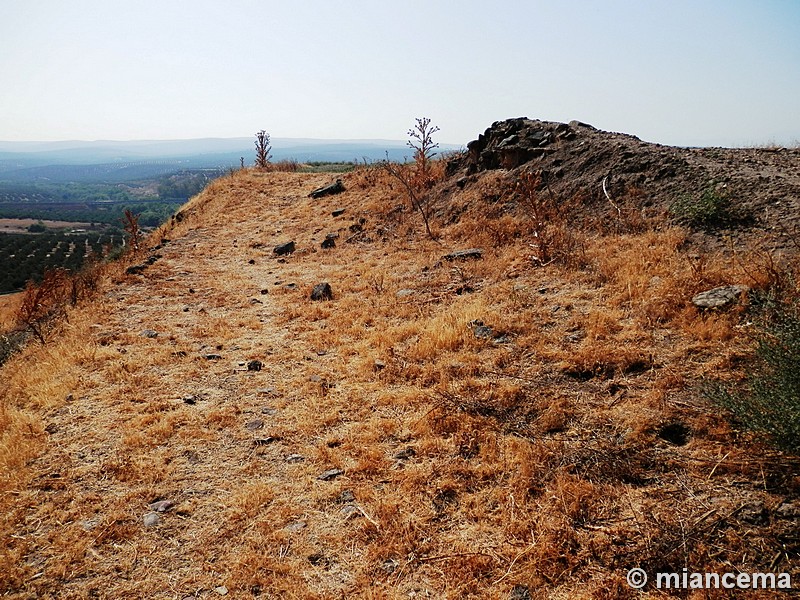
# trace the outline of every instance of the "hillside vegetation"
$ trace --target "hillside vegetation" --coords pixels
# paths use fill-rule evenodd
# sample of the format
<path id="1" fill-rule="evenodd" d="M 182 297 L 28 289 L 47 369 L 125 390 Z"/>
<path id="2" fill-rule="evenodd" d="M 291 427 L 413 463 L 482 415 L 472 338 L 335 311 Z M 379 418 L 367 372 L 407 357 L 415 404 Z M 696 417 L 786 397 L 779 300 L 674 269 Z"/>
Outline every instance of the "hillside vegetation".
<path id="1" fill-rule="evenodd" d="M 599 598 L 660 598 L 668 593 L 648 585 L 641 593 L 626 585 L 626 571 L 789 572 L 798 575 L 798 459 L 750 432 L 701 392 L 702 381 L 742 382 L 755 347 L 752 298 L 768 292 L 794 297 L 792 219 L 797 217 L 795 187 L 780 188 L 782 224 L 758 208 L 774 201 L 751 195 L 741 171 L 722 182 L 725 161 L 736 153 L 670 149 L 582 126 L 510 121 L 496 124 L 462 155 L 435 165 L 435 181 L 420 197 L 430 218 L 431 237 L 398 178 L 376 164 L 340 175 L 243 170 L 215 181 L 149 238 L 150 251 L 104 267 L 93 299 L 78 303 L 44 344 L 31 342 L 0 369 L 0 590 L 9 598 Z M 738 217 L 694 222 L 675 202 L 700 202 L 709 186 Z M 751 293 L 725 309 L 703 311 L 691 302 L 697 293 L 726 284 L 747 285 Z M 740 151 L 768 162 L 776 185 L 795 186 L 797 151 Z M 346 191 L 314 199 L 308 194 L 338 177 Z M 329 282 L 331 295 L 312 301 L 313 289 Z M 696 597 L 728 597 L 728 590 L 702 590 Z M 761 589 L 737 597 L 775 597 Z"/>

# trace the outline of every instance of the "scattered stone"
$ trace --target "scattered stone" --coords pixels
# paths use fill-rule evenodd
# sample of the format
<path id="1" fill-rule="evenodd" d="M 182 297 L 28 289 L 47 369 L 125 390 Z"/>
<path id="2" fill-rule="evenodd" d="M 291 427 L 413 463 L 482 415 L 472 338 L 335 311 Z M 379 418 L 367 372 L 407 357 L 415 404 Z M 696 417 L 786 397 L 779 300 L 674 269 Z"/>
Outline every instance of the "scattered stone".
<path id="1" fill-rule="evenodd" d="M 274 254 L 281 256 L 290 254 L 294 252 L 296 248 L 294 240 L 286 243 L 284 243 L 277 246 L 273 249 Z"/>
<path id="2" fill-rule="evenodd" d="M 406 447 L 406 448 L 396 453 L 393 457 L 399 460 L 406 460 L 416 455 L 416 451 L 411 447 Z"/>
<path id="3" fill-rule="evenodd" d="M 336 209 L 332 211 L 331 215 L 334 217 L 338 217 L 342 215 L 346 212 L 346 209 L 342 208 L 338 209 Z"/>
<path id="4" fill-rule="evenodd" d="M 278 410 L 270 407 L 263 407 L 260 412 L 265 415 L 269 416 L 273 416 L 277 414 Z"/>
<path id="5" fill-rule="evenodd" d="M 415 290 L 409 289 L 402 289 L 398 291 L 397 291 L 395 295 L 396 297 L 400 298 L 410 296 L 416 294 Z"/>
<path id="6" fill-rule="evenodd" d="M 155 338 L 158 336 L 158 332 L 154 330 L 150 329 L 144 329 L 140 334 L 141 337 L 151 338 Z"/>
<path id="7" fill-rule="evenodd" d="M 364 515 L 357 506 L 350 504 L 341 507 L 340 513 L 344 518 L 346 520 L 350 520 L 361 517 Z"/>
<path id="8" fill-rule="evenodd" d="M 257 391 L 258 394 L 269 395 L 275 395 L 276 391 L 275 387 L 267 387 L 263 388 L 259 388 Z"/>
<path id="9" fill-rule="evenodd" d="M 696 295 L 692 298 L 692 303 L 700 309 L 721 309 L 737 301 L 741 294 L 749 289 L 746 285 L 731 285 L 729 286 L 723 286 L 702 292 Z"/>
<path id="10" fill-rule="evenodd" d="M 330 284 L 325 282 L 315 285 L 313 289 L 310 297 L 312 301 L 332 300 L 333 298 L 332 290 Z"/>
<path id="11" fill-rule="evenodd" d="M 305 457 L 303 455 L 294 453 L 296 454 L 290 454 L 290 455 L 286 457 L 285 461 L 290 464 L 294 464 L 298 463 L 303 462 L 305 461 Z"/>
<path id="12" fill-rule="evenodd" d="M 784 502 L 776 509 L 775 513 L 779 518 L 790 519 L 795 519 L 800 517 L 800 502 Z"/>
<path id="13" fill-rule="evenodd" d="M 338 477 L 344 473 L 344 470 L 334 468 L 326 471 L 317 476 L 317 479 L 323 481 L 329 481 L 334 479 Z"/>
<path id="14" fill-rule="evenodd" d="M 196 395 L 187 395 L 182 398 L 183 403 L 190 405 L 194 405 L 196 404 L 199 397 Z"/>
<path id="15" fill-rule="evenodd" d="M 245 424 L 246 429 L 253 431 L 261 430 L 264 426 L 264 421 L 260 419 L 255 419 L 250 421 Z"/>
<path id="16" fill-rule="evenodd" d="M 315 383 L 320 383 L 323 381 L 322 377 L 316 374 L 309 376 L 309 381 Z"/>
<path id="17" fill-rule="evenodd" d="M 137 264 L 139 265 L 134 265 L 127 268 L 125 272 L 129 275 L 135 275 L 142 274 L 145 269 L 149 266 L 145 264 Z"/>
<path id="18" fill-rule="evenodd" d="M 485 325 L 483 321 L 479 320 L 474 320 L 469 323 L 473 327 L 473 332 L 476 338 L 489 339 L 494 338 L 494 333 L 493 329 L 489 326 Z"/>
<path id="19" fill-rule="evenodd" d="M 167 511 L 175 505 L 174 501 L 167 499 L 154 502 L 149 505 L 150 510 L 159 513 L 163 513 Z"/>
<path id="20" fill-rule="evenodd" d="M 349 490 L 343 490 L 337 498 L 337 502 L 342 503 L 350 503 L 355 501 L 355 496 L 353 492 Z"/>
<path id="21" fill-rule="evenodd" d="M 221 360 L 222 356 L 218 354 L 212 353 L 207 353 L 209 354 L 204 354 L 201 356 L 207 360 Z"/>
<path id="22" fill-rule="evenodd" d="M 277 436 L 270 436 L 266 438 L 261 438 L 253 440 L 253 446 L 264 446 L 269 445 L 277 441 L 280 441 L 281 438 Z"/>
<path id="23" fill-rule="evenodd" d="M 308 196 L 315 199 L 329 195 L 333 195 L 341 193 L 345 191 L 345 188 L 341 180 L 342 179 L 337 179 L 335 183 L 315 189 Z"/>
<path id="24" fill-rule="evenodd" d="M 265 288 L 266 289 L 261 289 L 260 292 L 261 295 L 267 295 L 269 292 L 269 290 Z"/>
<path id="25" fill-rule="evenodd" d="M 373 366 L 374 370 L 379 371 L 380 371 L 386 368 L 386 363 L 383 361 L 379 359 L 375 359 Z"/>
<path id="26" fill-rule="evenodd" d="M 531 596 L 529 588 L 525 585 L 517 584 L 511 591 L 509 596 L 509 600 L 531 600 Z"/>
<path id="27" fill-rule="evenodd" d="M 213 589 L 218 594 L 222 596 L 226 596 L 229 592 L 226 586 L 219 586 Z"/>
<path id="28" fill-rule="evenodd" d="M 261 371 L 263 364 L 260 360 L 252 360 L 247 363 L 247 370 L 250 371 Z"/>
<path id="29" fill-rule="evenodd" d="M 447 261 L 466 260 L 476 260 L 482 258 L 483 250 L 478 248 L 470 248 L 472 249 L 461 250 L 452 252 L 443 256 L 442 259 Z"/>
<path id="30" fill-rule="evenodd" d="M 45 432 L 52 435 L 58 431 L 58 426 L 54 423 L 52 423 L 47 425 L 44 429 Z"/>
<path id="31" fill-rule="evenodd" d="M 295 283 L 287 283 L 284 287 L 287 289 L 295 289 L 297 288 L 297 284 Z"/>
<path id="32" fill-rule="evenodd" d="M 158 513 L 150 512 L 145 515 L 143 519 L 143 523 L 145 527 L 149 528 L 154 527 L 160 524 L 161 518 Z"/>
<path id="33" fill-rule="evenodd" d="M 394 559 L 386 559 L 381 565 L 381 570 L 388 575 L 394 573 L 400 565 L 399 562 Z"/>
<path id="34" fill-rule="evenodd" d="M 303 521 L 296 521 L 286 525 L 285 530 L 291 532 L 297 532 L 307 527 L 307 523 Z"/>
<path id="35" fill-rule="evenodd" d="M 321 244 L 321 248 L 326 249 L 334 248 L 336 244 L 335 245 L 335 240 L 338 239 L 339 235 L 338 233 L 328 233 Z"/>
<path id="36" fill-rule="evenodd" d="M 255 260 L 254 259 L 250 259 L 248 262 L 248 264 L 253 265 L 255 264 Z"/>
<path id="37" fill-rule="evenodd" d="M 768 519 L 768 512 L 765 505 L 762 501 L 757 500 L 744 504 L 738 511 L 738 516 L 745 522 L 757 525 L 766 523 Z"/>
<path id="38" fill-rule="evenodd" d="M 263 303 L 260 299 L 256 298 L 251 298 L 249 303 L 254 305 L 257 304 L 263 304 Z"/>

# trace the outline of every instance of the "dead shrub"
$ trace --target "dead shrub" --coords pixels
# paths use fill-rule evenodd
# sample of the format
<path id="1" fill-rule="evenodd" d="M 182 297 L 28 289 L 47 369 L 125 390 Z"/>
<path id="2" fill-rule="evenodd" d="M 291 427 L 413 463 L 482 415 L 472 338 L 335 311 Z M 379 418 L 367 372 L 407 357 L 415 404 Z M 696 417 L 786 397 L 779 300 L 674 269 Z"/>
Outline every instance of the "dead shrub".
<path id="1" fill-rule="evenodd" d="M 528 219 L 530 241 L 529 246 L 532 250 L 531 260 L 540 265 L 555 263 L 574 268 L 582 268 L 588 264 L 584 237 L 575 226 L 569 224 L 569 206 L 563 202 L 559 202 L 547 186 L 547 194 L 541 193 L 542 183 L 540 174 L 524 169 L 517 174 L 513 189 L 513 197 Z"/>
<path id="2" fill-rule="evenodd" d="M 32 332 L 41 343 L 46 343 L 46 337 L 57 321 L 66 318 L 66 304 L 71 295 L 71 289 L 72 285 L 67 271 L 63 269 L 56 269 L 45 272 L 42 280 L 38 285 L 29 281 L 23 294 L 22 302 L 17 312 L 18 323 Z"/>

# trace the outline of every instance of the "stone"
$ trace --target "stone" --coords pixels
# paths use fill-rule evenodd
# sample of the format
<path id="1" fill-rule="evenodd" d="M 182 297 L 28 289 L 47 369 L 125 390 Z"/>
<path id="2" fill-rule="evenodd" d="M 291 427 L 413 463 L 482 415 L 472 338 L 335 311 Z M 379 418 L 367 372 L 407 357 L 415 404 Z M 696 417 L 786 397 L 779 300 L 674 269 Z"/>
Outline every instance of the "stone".
<path id="1" fill-rule="evenodd" d="M 344 506 L 340 509 L 340 513 L 344 518 L 345 520 L 349 520 L 361 517 L 363 517 L 363 513 L 361 511 L 357 506 L 350 504 Z"/>
<path id="2" fill-rule="evenodd" d="M 291 454 L 285 458 L 285 461 L 290 464 L 294 464 L 298 463 L 303 462 L 305 461 L 305 457 L 303 455 L 294 453 L 296 454 Z"/>
<path id="3" fill-rule="evenodd" d="M 329 481 L 334 479 L 338 477 L 344 473 L 344 470 L 334 468 L 335 469 L 330 469 L 324 472 L 317 476 L 317 479 L 323 481 Z"/>
<path id="4" fill-rule="evenodd" d="M 312 191 L 308 196 L 315 199 L 329 195 L 333 195 L 341 193 L 345 191 L 345 188 L 341 180 L 342 179 L 337 179 L 334 183 L 329 185 L 318 188 Z"/>
<path id="5" fill-rule="evenodd" d="M 218 594 L 222 596 L 226 596 L 229 592 L 226 586 L 219 586 L 213 589 Z"/>
<path id="6" fill-rule="evenodd" d="M 399 460 L 406 460 L 416 455 L 416 451 L 411 447 L 406 447 L 406 448 L 396 453 L 393 457 Z"/>
<path id="7" fill-rule="evenodd" d="M 395 295 L 397 298 L 407 297 L 415 294 L 415 291 L 411 289 L 402 289 L 397 291 Z"/>
<path id="8" fill-rule="evenodd" d="M 342 208 L 338 209 L 336 209 L 331 212 L 332 217 L 338 217 L 342 215 L 346 212 L 346 209 Z"/>
<path id="9" fill-rule="evenodd" d="M 485 325 L 482 321 L 476 320 L 471 323 L 473 329 L 473 333 L 476 338 L 489 339 L 494 338 L 494 333 L 493 329 L 489 326 Z"/>
<path id="10" fill-rule="evenodd" d="M 151 338 L 155 338 L 158 336 L 158 332 L 154 330 L 150 329 L 144 329 L 140 334 L 141 337 Z"/>
<path id="11" fill-rule="evenodd" d="M 692 303 L 699 308 L 704 310 L 711 309 L 720 309 L 728 306 L 738 300 L 742 293 L 750 289 L 744 285 L 730 285 L 719 287 L 699 293 L 692 298 Z"/>
<path id="12" fill-rule="evenodd" d="M 325 282 L 315 285 L 313 289 L 310 297 L 312 301 L 332 300 L 333 298 L 332 290 L 330 284 Z"/>
<path id="13" fill-rule="evenodd" d="M 256 431 L 262 429 L 264 426 L 264 421 L 260 419 L 255 419 L 250 421 L 245 424 L 245 428 L 251 431 Z"/>
<path id="14" fill-rule="evenodd" d="M 137 264 L 139 265 L 134 265 L 127 268 L 125 272 L 129 275 L 137 275 L 142 273 L 146 269 L 148 265 L 144 264 Z"/>
<path id="15" fill-rule="evenodd" d="M 385 560 L 381 565 L 381 570 L 388 575 L 394 573 L 400 565 L 398 561 L 390 558 Z"/>
<path id="16" fill-rule="evenodd" d="M 509 600 L 531 600 L 532 596 L 531 596 L 529 588 L 527 586 L 518 584 L 512 589 L 509 596 Z"/>
<path id="17" fill-rule="evenodd" d="M 294 241 L 290 241 L 282 244 L 280 244 L 273 249 L 273 253 L 276 255 L 281 256 L 287 255 L 295 252 L 296 247 Z"/>
<path id="18" fill-rule="evenodd" d="M 307 527 L 307 523 L 303 521 L 295 521 L 285 526 L 284 530 L 291 532 L 297 532 Z"/>
<path id="19" fill-rule="evenodd" d="M 201 356 L 207 360 L 221 360 L 222 356 L 218 354 L 212 353 L 207 353 L 209 354 L 204 354 Z"/>
<path id="20" fill-rule="evenodd" d="M 334 248 L 336 244 L 335 245 L 335 240 L 338 239 L 339 235 L 338 233 L 328 233 L 325 238 L 321 244 L 321 248 L 326 249 Z"/>
<path id="21" fill-rule="evenodd" d="M 350 503 L 355 501 L 355 496 L 352 490 L 343 490 L 337 498 L 337 502 L 342 503 Z"/>
<path id="22" fill-rule="evenodd" d="M 482 258 L 483 250 L 478 248 L 470 248 L 472 249 L 461 250 L 452 252 L 443 256 L 442 259 L 447 261 L 466 260 L 474 260 Z"/>
<path id="23" fill-rule="evenodd" d="M 800 502 L 784 502 L 776 509 L 775 513 L 779 518 L 790 519 L 795 519 L 800 517 Z"/>
<path id="24" fill-rule="evenodd" d="M 768 519 L 768 512 L 764 503 L 759 500 L 755 500 L 746 503 L 738 509 L 738 517 L 742 520 L 750 524 L 761 525 L 766 523 Z"/>
<path id="25" fill-rule="evenodd" d="M 163 513 L 167 511 L 175 505 L 174 501 L 167 499 L 154 502 L 149 505 L 150 510 L 157 513 Z"/>
<path id="26" fill-rule="evenodd" d="M 145 527 L 149 528 L 154 527 L 160 524 L 161 518 L 158 513 L 150 512 L 145 515 L 143 519 L 143 523 Z"/>
<path id="27" fill-rule="evenodd" d="M 247 363 L 247 370 L 250 371 L 261 371 L 263 364 L 260 360 L 252 360 Z"/>
<path id="28" fill-rule="evenodd" d="M 265 446 L 281 440 L 281 438 L 277 436 L 270 436 L 265 438 L 260 438 L 253 440 L 253 446 Z"/>

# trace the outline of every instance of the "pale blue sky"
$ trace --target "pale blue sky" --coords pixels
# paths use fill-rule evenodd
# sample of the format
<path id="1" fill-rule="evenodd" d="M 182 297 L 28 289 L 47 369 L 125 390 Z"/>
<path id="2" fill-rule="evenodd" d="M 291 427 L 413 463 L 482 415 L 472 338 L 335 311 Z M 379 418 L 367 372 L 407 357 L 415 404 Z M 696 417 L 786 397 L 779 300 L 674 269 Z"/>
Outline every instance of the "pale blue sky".
<path id="1" fill-rule="evenodd" d="M 441 127 L 440 141 L 464 145 L 494 121 L 519 116 L 560 121 L 579 119 L 601 128 L 634 134 L 646 140 L 678 145 L 738 145 L 800 142 L 800 0 L 637 0 L 463 1 L 409 0 L 382 1 L 128 0 L 0 0 L 0 140 L 153 139 L 250 136 L 261 128 L 279 137 L 404 139 L 416 116 L 428 116 Z"/>

